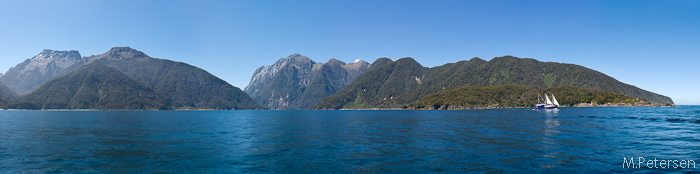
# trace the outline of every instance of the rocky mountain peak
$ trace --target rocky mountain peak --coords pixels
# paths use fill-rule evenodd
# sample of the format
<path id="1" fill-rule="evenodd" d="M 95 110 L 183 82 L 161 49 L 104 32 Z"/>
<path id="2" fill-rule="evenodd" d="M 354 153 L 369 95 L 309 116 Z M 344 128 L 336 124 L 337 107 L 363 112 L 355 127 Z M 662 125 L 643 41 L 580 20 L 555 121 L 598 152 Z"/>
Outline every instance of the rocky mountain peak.
<path id="1" fill-rule="evenodd" d="M 28 59 L 12 68 L 4 75 L 0 79 L 4 83 L 13 90 L 20 94 L 31 92 L 33 90 L 46 80 L 52 78 L 62 70 L 72 65 L 81 60 L 81 56 L 79 52 L 74 50 L 68 51 L 60 51 L 45 49 L 34 57 Z"/>
<path id="2" fill-rule="evenodd" d="M 301 55 L 297 53 L 295 53 L 289 56 L 285 59 L 284 58 L 279 60 L 279 61 L 291 63 L 295 65 L 305 66 L 306 65 L 311 65 L 315 64 L 315 62 L 309 58 L 305 56 Z"/>
<path id="3" fill-rule="evenodd" d="M 129 47 L 113 47 L 106 53 L 102 55 L 104 55 L 111 58 L 120 59 L 135 59 L 146 58 L 150 58 L 149 56 L 142 52 L 135 49 L 133 49 Z"/>
<path id="4" fill-rule="evenodd" d="M 338 60 L 334 58 L 331 58 L 326 64 L 326 65 L 330 65 L 337 66 L 335 65 L 341 66 L 346 64 L 345 62 Z"/>
<path id="5" fill-rule="evenodd" d="M 23 73 L 27 71 L 31 71 L 38 68 L 40 72 L 45 75 L 50 68 L 56 69 L 62 69 L 74 64 L 81 59 L 79 52 L 74 50 L 68 51 L 57 51 L 48 49 L 44 49 L 41 53 L 29 59 L 25 64 L 21 64 L 14 67 L 21 73 Z"/>
<path id="6" fill-rule="evenodd" d="M 80 59 L 81 57 L 78 51 L 73 50 L 69 51 L 59 51 L 47 49 L 44 49 L 42 52 L 35 56 L 29 59 L 32 61 L 40 61 L 45 60 L 52 61 L 50 60 L 67 61 L 76 61 Z"/>
<path id="7" fill-rule="evenodd" d="M 342 66 L 348 71 L 359 71 L 364 72 L 368 69 L 370 68 L 371 64 L 362 60 L 357 59 L 354 63 L 347 64 Z"/>

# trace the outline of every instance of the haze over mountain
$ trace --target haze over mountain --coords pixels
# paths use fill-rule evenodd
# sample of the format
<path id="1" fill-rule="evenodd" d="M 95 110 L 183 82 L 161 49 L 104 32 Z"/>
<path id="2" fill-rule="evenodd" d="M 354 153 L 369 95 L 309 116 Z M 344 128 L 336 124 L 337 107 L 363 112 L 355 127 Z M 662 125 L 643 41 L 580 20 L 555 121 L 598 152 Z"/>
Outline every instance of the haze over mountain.
<path id="1" fill-rule="evenodd" d="M 578 65 L 548 62 L 541 62 L 534 59 L 505 56 L 495 58 L 487 62 L 478 58 L 474 58 L 468 61 L 462 61 L 431 68 L 424 67 L 411 58 L 403 58 L 379 67 L 374 68 L 363 74 L 345 88 L 318 103 L 314 108 L 320 109 L 329 108 L 333 109 L 348 108 L 374 108 L 399 107 L 413 102 L 426 95 L 446 90 L 467 86 L 490 86 L 506 84 L 516 84 L 538 89 L 552 88 L 567 84 L 579 87 L 614 92 L 634 97 L 646 99 L 653 103 L 674 103 L 669 97 L 653 93 L 618 81 L 613 78 L 599 72 Z"/>
<path id="2" fill-rule="evenodd" d="M 57 51 L 46 49 L 37 55 L 9 69 L 4 76 L 0 77 L 0 81 L 4 83 L 14 91 L 21 95 L 29 93 L 37 88 L 45 82 L 67 72 L 62 72 L 65 68 L 70 66 L 82 59 L 79 52 L 74 50 L 70 51 Z"/>
<path id="3" fill-rule="evenodd" d="M 141 110 L 146 109 L 152 110 L 157 109 L 166 109 L 169 104 L 166 99 L 160 97 L 150 88 L 127 76 L 118 70 L 108 66 L 96 62 L 83 66 L 68 74 L 55 79 L 51 80 L 30 94 L 21 97 L 16 101 L 10 102 L 7 108 L 16 109 L 127 109 L 132 110 L 137 109 Z"/>
<path id="4" fill-rule="evenodd" d="M 349 64 L 335 59 L 331 59 L 326 63 L 317 63 L 307 57 L 297 54 L 292 54 L 286 58 L 282 58 L 272 65 L 259 67 L 254 73 L 249 84 L 244 90 L 258 102 L 272 109 L 311 109 L 312 106 L 324 98 L 333 94 L 344 87 L 365 71 L 369 69 L 370 64 L 361 60 Z"/>

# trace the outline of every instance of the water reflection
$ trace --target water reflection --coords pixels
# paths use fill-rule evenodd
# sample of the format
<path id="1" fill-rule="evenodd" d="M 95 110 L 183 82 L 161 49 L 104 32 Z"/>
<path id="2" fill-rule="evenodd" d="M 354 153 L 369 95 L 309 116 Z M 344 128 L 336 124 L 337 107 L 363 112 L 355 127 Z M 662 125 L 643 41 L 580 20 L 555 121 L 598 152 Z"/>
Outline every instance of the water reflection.
<path id="1" fill-rule="evenodd" d="M 561 153 L 560 150 L 560 146 L 557 140 L 556 136 L 561 132 L 556 128 L 560 126 L 560 122 L 557 120 L 559 109 L 555 107 L 555 109 L 544 110 L 545 117 L 544 118 L 544 135 L 541 142 L 543 144 L 541 150 L 545 153 L 541 155 L 541 156 L 547 159 L 540 165 L 545 168 L 554 168 L 558 166 L 561 162 L 560 157 Z"/>

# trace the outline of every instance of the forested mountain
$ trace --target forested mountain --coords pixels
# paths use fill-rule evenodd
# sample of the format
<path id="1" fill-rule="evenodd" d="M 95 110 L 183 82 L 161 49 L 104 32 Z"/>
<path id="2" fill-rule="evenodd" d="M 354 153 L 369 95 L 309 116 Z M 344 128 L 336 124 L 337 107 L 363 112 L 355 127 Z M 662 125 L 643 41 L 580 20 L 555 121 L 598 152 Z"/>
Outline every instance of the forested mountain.
<path id="1" fill-rule="evenodd" d="M 426 95 L 446 90 L 467 86 L 490 86 L 506 84 L 517 84 L 541 90 L 569 84 L 574 86 L 624 94 L 632 97 L 648 99 L 651 103 L 674 103 L 669 97 L 653 93 L 618 81 L 613 78 L 599 72 L 578 65 L 549 62 L 542 62 L 532 59 L 507 56 L 503 57 L 497 57 L 487 62 L 478 58 L 474 58 L 468 61 L 462 61 L 431 68 L 424 67 L 411 58 L 403 58 L 380 67 L 373 68 L 359 77 L 345 88 L 315 105 L 314 108 L 319 109 L 394 107 L 399 107 L 413 102 Z"/>
<path id="2" fill-rule="evenodd" d="M 10 101 L 14 99 L 16 96 L 16 94 L 11 89 L 1 82 L 0 83 L 0 109 L 2 109 L 6 108 L 6 104 Z"/>
<path id="3" fill-rule="evenodd" d="M 81 59 L 81 57 L 78 51 L 57 51 L 45 49 L 37 55 L 9 69 L 4 76 L 0 77 L 0 81 L 4 83 L 14 91 L 20 95 L 29 93 L 37 88 L 45 82 L 60 75 L 65 68 L 72 65 Z"/>
<path id="4" fill-rule="evenodd" d="M 204 70 L 185 63 L 172 61 L 164 59 L 152 58 L 142 52 L 136 50 L 128 47 L 115 47 L 104 54 L 81 58 L 82 60 L 65 69 L 76 69 L 84 65 L 96 62 L 115 68 L 121 72 L 141 83 L 151 88 L 161 96 L 171 100 L 172 104 L 171 109 L 264 109 L 265 107 L 258 104 L 251 98 L 238 88 L 233 86 Z"/>
<path id="5" fill-rule="evenodd" d="M 108 66 L 98 63 L 93 63 L 84 66 L 64 76 L 49 81 L 33 92 L 9 103 L 7 108 L 14 109 L 126 109 L 130 110 L 139 109 L 139 110 L 146 109 L 152 110 L 157 109 L 166 109 L 169 104 L 166 99 L 160 97 L 150 88 L 129 77 L 117 70 Z"/>
<path id="6" fill-rule="evenodd" d="M 344 87 L 365 71 L 370 67 L 369 63 L 363 61 L 347 64 L 339 60 L 333 59 L 324 64 L 315 62 L 309 58 L 298 54 L 292 54 L 286 58 L 282 58 L 272 65 L 258 68 L 253 75 L 250 83 L 244 90 L 258 102 L 272 109 L 309 109 L 316 103 L 322 99 L 333 94 Z"/>
<path id="7" fill-rule="evenodd" d="M 570 85 L 565 85 L 544 90 L 540 90 L 530 87 L 512 84 L 507 85 L 487 86 L 468 86 L 439 92 L 422 97 L 417 101 L 407 105 L 406 107 L 421 108 L 431 107 L 436 109 L 439 108 L 446 108 L 459 106 L 474 107 L 484 107 L 496 104 L 500 106 L 511 107 L 533 107 L 537 102 L 538 94 L 548 94 L 550 98 L 553 93 L 561 106 L 571 106 L 581 103 L 595 103 L 599 104 L 612 103 L 633 103 L 646 100 L 633 98 L 622 94 L 586 88 L 581 88 Z"/>

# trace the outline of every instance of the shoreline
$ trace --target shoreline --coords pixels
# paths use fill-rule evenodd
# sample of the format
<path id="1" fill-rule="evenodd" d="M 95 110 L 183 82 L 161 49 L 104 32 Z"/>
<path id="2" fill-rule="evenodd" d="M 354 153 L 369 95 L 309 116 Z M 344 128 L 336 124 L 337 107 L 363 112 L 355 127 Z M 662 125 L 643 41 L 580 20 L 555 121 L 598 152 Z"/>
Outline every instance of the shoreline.
<path id="1" fill-rule="evenodd" d="M 533 107 L 523 107 L 501 106 L 498 103 L 493 105 L 485 106 L 444 106 L 444 105 L 439 108 L 429 107 L 418 108 L 414 107 L 400 108 L 373 108 L 351 109 L 307 109 L 310 110 L 325 111 L 329 110 L 346 111 L 366 111 L 389 110 L 395 110 L 393 111 L 402 110 L 469 110 L 492 109 L 522 109 L 535 108 Z M 679 105 L 671 104 L 651 104 L 638 102 L 634 104 L 624 103 L 608 103 L 604 104 L 590 103 L 581 103 L 571 106 L 561 106 L 558 108 L 592 108 L 615 107 L 676 107 Z M 0 111 L 69 111 L 237 111 L 235 110 L 227 110 L 205 109 L 187 109 L 165 110 L 110 110 L 88 109 L 45 109 L 41 110 L 19 109 L 6 109 L 2 108 Z M 260 110 L 261 109 L 253 109 L 249 111 Z"/>

